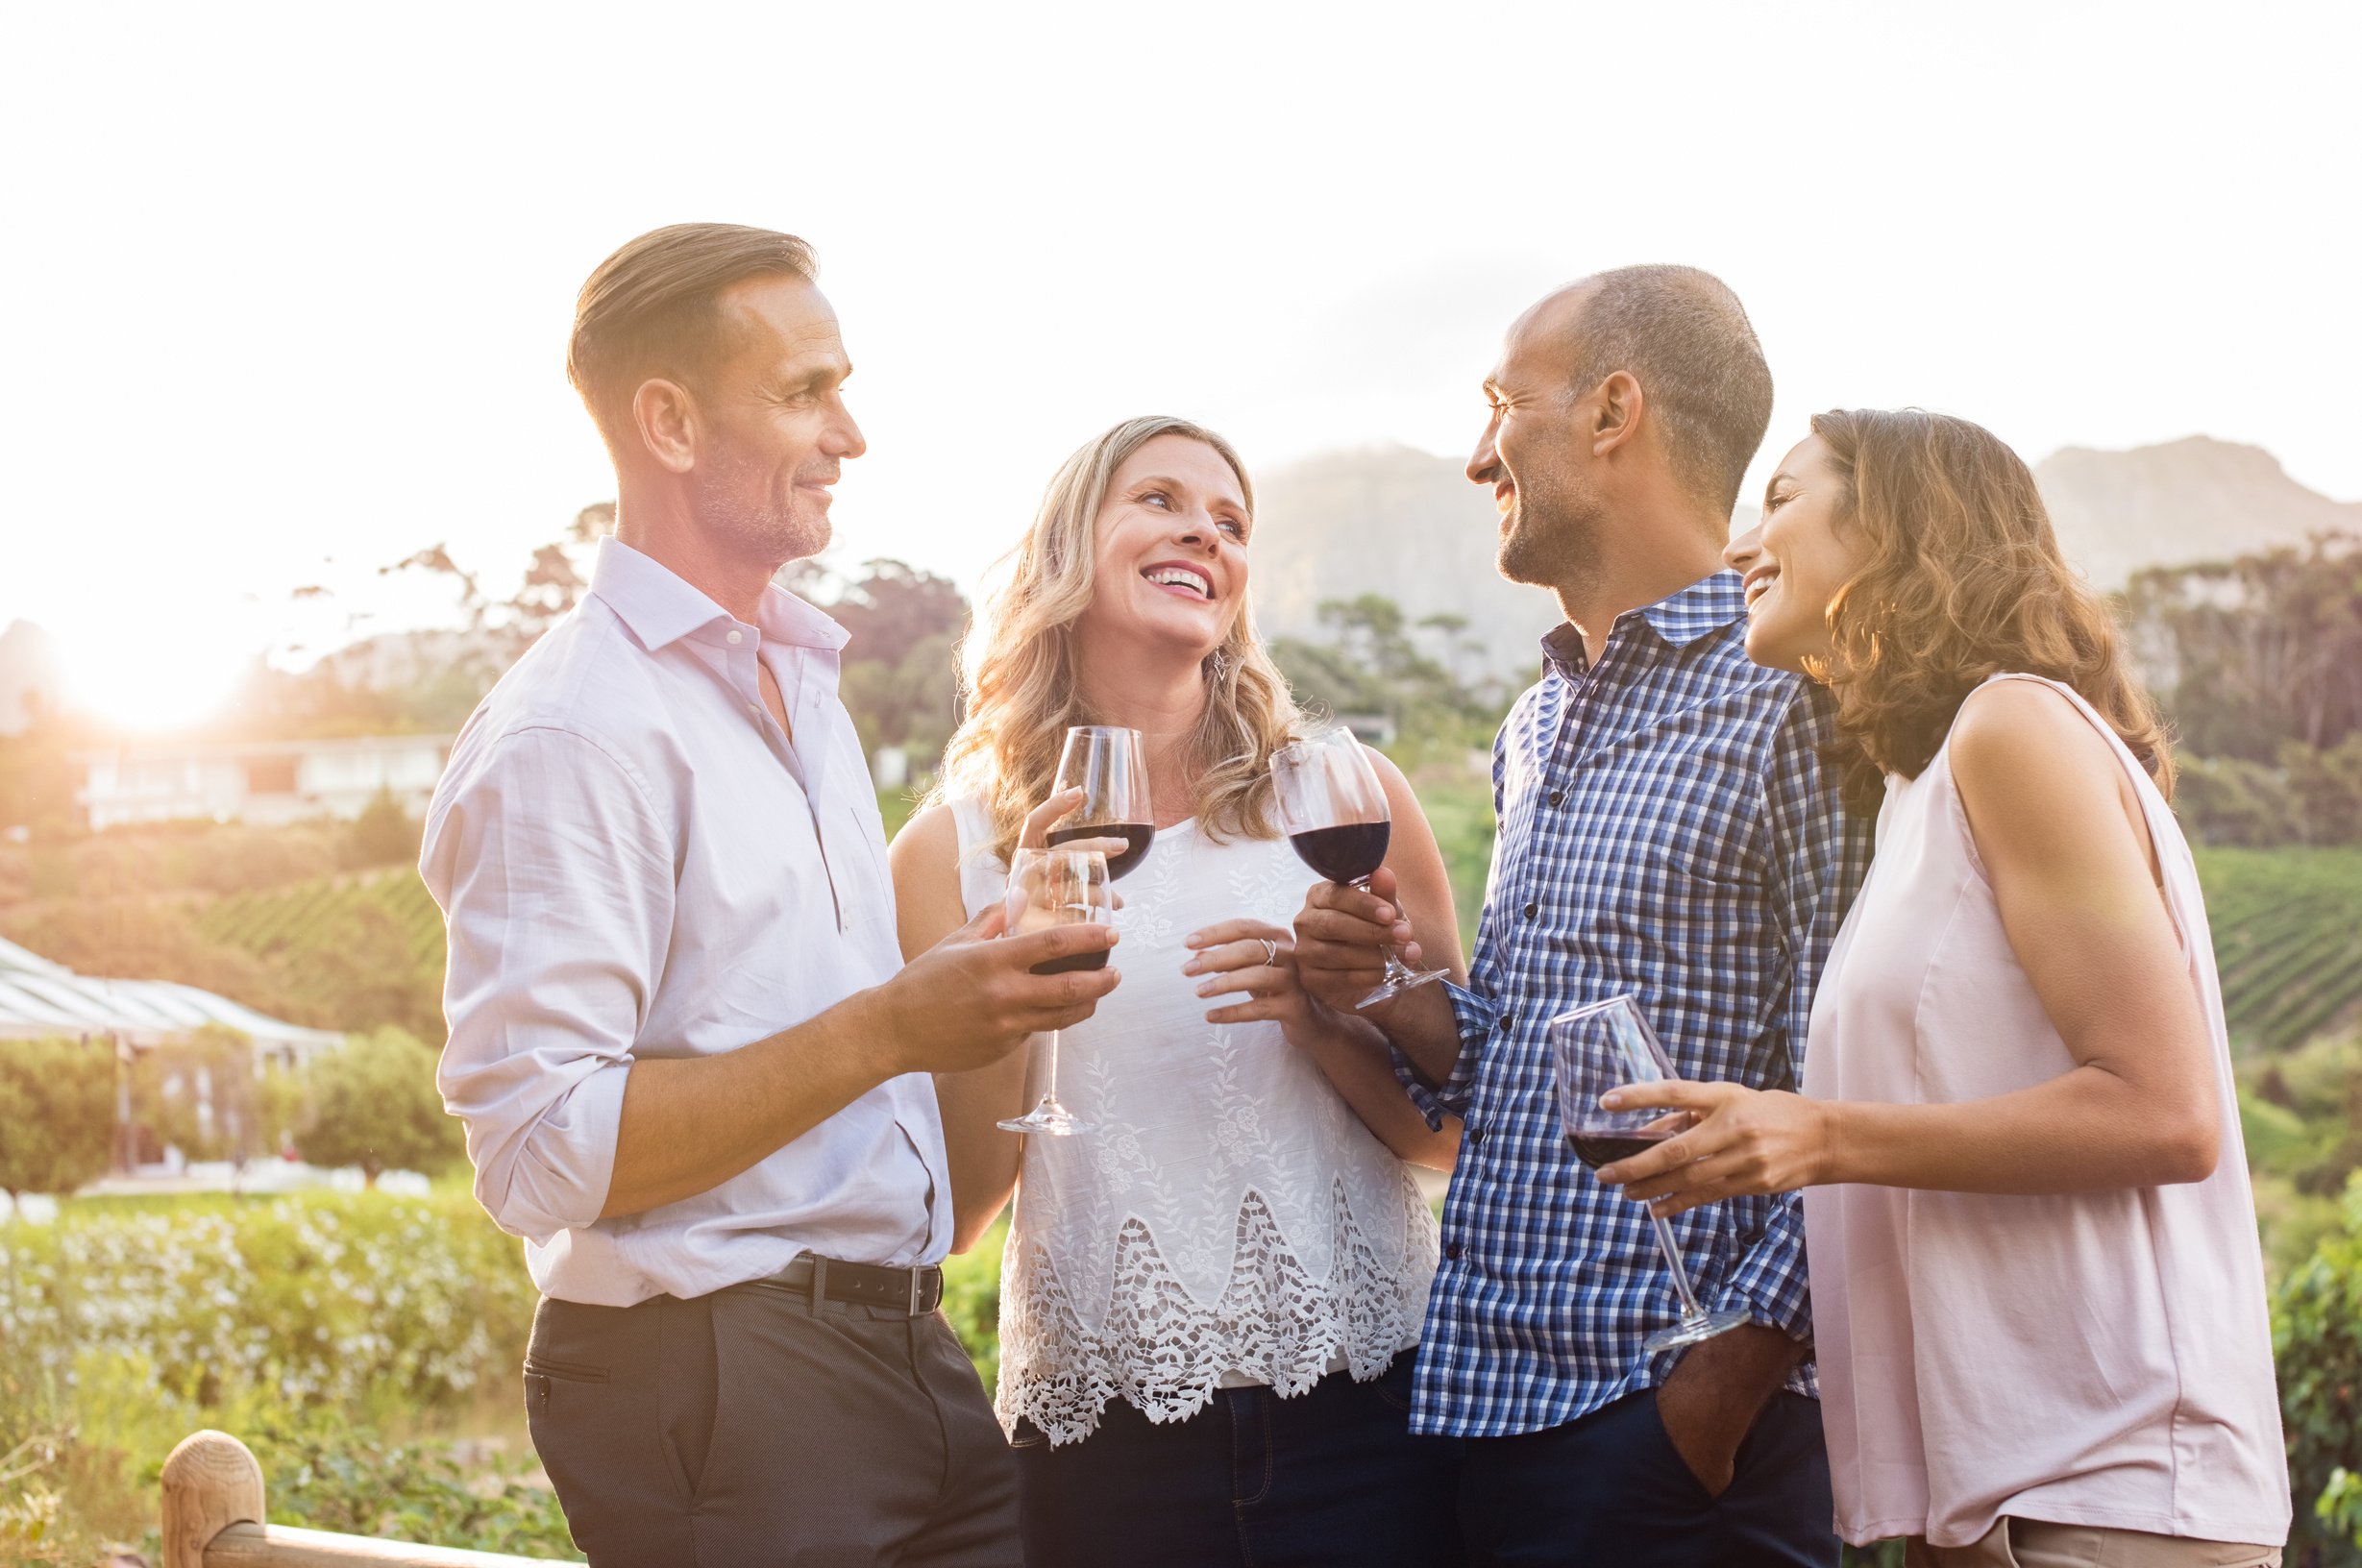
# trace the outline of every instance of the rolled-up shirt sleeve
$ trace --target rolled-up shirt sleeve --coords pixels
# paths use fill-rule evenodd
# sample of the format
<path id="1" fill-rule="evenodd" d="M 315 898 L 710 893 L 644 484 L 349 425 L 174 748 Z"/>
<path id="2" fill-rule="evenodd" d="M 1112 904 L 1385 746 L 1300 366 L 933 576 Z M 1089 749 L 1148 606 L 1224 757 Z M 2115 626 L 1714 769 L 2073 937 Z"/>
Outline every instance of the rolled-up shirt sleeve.
<path id="1" fill-rule="evenodd" d="M 620 760 L 588 736 L 554 727 L 525 727 L 496 738 L 479 754 L 457 758 L 429 815 L 420 871 L 445 916 L 450 948 L 445 998 L 449 1034 L 436 1079 L 448 1112 L 463 1121 L 480 1201 L 503 1230 L 543 1243 L 599 1218 L 611 1182 L 624 1092 L 635 1046 L 665 958 L 675 890 L 671 833 L 636 778 Z"/>

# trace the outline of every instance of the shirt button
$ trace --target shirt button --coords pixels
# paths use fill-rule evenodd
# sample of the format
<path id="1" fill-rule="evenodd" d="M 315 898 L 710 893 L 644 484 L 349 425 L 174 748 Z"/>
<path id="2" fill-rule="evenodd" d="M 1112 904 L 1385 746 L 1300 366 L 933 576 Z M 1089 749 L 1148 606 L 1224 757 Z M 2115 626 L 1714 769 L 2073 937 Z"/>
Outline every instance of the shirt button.
<path id="1" fill-rule="evenodd" d="M 750 714 L 759 719 L 763 716 L 763 709 L 760 703 L 750 702 L 747 705 Z"/>
<path id="2" fill-rule="evenodd" d="M 1523 908 L 1521 913 L 1526 919 L 1533 920 L 1538 916 L 1538 904 L 1535 902 L 1528 902 Z"/>
<path id="3" fill-rule="evenodd" d="M 1462 1243 L 1455 1241 L 1446 1244 L 1442 1250 L 1446 1260 L 1457 1262 L 1464 1256 L 1464 1248 Z"/>
<path id="4" fill-rule="evenodd" d="M 743 642 L 743 633 L 737 629 L 732 629 L 726 634 L 726 640 L 729 645 L 736 646 Z"/>
<path id="5" fill-rule="evenodd" d="M 1470 1126 L 1465 1129 L 1467 1142 L 1472 1146 L 1482 1144 L 1486 1135 L 1482 1127 Z"/>
<path id="6" fill-rule="evenodd" d="M 1552 790 L 1547 796 L 1547 803 L 1553 807 L 1559 806 L 1562 802 L 1564 793 L 1561 790 Z"/>

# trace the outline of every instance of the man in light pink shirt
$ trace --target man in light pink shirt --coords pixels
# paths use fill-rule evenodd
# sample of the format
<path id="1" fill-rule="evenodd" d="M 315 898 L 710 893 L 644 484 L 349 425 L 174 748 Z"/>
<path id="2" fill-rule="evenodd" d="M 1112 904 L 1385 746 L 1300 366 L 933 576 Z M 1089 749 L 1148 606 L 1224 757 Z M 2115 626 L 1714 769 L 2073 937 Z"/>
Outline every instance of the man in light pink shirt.
<path id="1" fill-rule="evenodd" d="M 1107 928 L 1076 925 L 1004 939 L 996 910 L 903 968 L 879 816 L 857 734 L 835 691 L 844 631 L 770 579 L 829 541 L 829 485 L 866 445 L 841 396 L 850 365 L 803 242 L 770 231 L 701 223 L 643 234 L 603 262 L 581 290 L 568 366 L 615 460 L 620 504 L 585 600 L 505 674 L 466 725 L 430 812 L 421 868 L 450 928 L 443 1096 L 465 1124 L 480 1201 L 525 1246 L 542 1293 L 525 1371 L 530 1431 L 578 1542 L 595 1564 L 883 1561 L 1016 1566 L 1013 1467 L 974 1373 L 936 1306 L 952 1228 L 949 1177 L 930 1076 L 996 1061 L 1038 1031 L 1076 1024 L 1118 981 L 1115 968 L 1037 976 L 1031 967 L 1113 943 Z"/>

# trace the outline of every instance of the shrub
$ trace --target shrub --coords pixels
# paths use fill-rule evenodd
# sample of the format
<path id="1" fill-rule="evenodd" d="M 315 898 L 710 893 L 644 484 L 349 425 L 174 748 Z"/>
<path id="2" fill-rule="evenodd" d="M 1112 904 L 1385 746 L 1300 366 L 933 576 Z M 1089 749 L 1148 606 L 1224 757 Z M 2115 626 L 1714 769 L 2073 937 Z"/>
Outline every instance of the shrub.
<path id="1" fill-rule="evenodd" d="M 2274 1335 L 2296 1511 L 2294 1533 L 2291 1552 L 2290 1563 L 2312 1561 L 2325 1565 L 2362 1563 L 2362 1175 L 2347 1187 L 2343 1233 L 2324 1241 L 2309 1262 L 2290 1274 L 2275 1296 Z"/>
<path id="2" fill-rule="evenodd" d="M 370 1186 L 386 1169 L 408 1169 L 432 1175 L 456 1164 L 464 1156 L 464 1140 L 457 1122 L 447 1115 L 434 1086 L 435 1053 L 409 1035 L 390 1026 L 318 1056 L 305 1070 L 307 1105 L 295 1138 L 304 1159 L 326 1167 L 359 1166 Z"/>
<path id="3" fill-rule="evenodd" d="M 111 1045 L 60 1041 L 0 1041 L 0 1191 L 68 1194 L 107 1169 L 113 1134 L 115 1066 Z"/>

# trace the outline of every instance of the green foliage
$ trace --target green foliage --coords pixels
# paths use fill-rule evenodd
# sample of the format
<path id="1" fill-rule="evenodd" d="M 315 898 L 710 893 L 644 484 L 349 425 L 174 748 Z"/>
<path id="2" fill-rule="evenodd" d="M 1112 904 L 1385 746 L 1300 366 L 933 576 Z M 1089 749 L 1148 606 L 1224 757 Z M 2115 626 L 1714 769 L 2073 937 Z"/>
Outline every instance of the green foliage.
<path id="1" fill-rule="evenodd" d="M 391 1518 L 399 1534 L 456 1546 L 540 1556 L 568 1550 L 547 1493 L 521 1487 L 516 1467 L 416 1435 L 521 1408 L 516 1381 L 535 1296 L 513 1239 L 501 1234 L 463 1189 L 418 1199 L 326 1193 L 264 1200 L 224 1196 L 68 1200 L 55 1224 L 0 1223 L 0 1556 L 85 1566 L 108 1540 L 135 1540 L 154 1524 L 156 1465 L 178 1439 L 207 1425 L 236 1433 L 255 1448 L 268 1477 L 273 1521 L 364 1532 Z M 476 1494 L 480 1509 L 454 1495 L 456 1481 Z M 38 1527 L 47 1539 L 28 1546 L 24 1532 Z"/>
<path id="2" fill-rule="evenodd" d="M 2324 1241 L 2311 1260 L 2282 1282 L 2274 1302 L 2274 1336 L 2297 1516 L 2291 1548 L 2320 1547 L 2323 1564 L 2362 1562 L 2362 1177 L 2347 1188 L 2343 1232 Z M 2292 1549 L 2290 1561 L 2304 1560 Z"/>
<path id="3" fill-rule="evenodd" d="M 392 1025 L 422 1039 L 440 1040 L 444 937 L 441 915 L 414 871 L 406 869 L 361 879 L 324 878 L 219 899 L 186 918 L 196 939 L 251 968 L 250 990 L 214 987 L 261 1011 L 316 1027 L 361 1030 Z"/>
<path id="4" fill-rule="evenodd" d="M 342 851 L 343 864 L 355 868 L 371 868 L 389 865 L 415 865 L 419 855 L 423 824 L 408 817 L 390 790 L 381 788 L 355 821 L 346 827 Z"/>
<path id="5" fill-rule="evenodd" d="M 111 1045 L 62 1041 L 0 1041 L 0 1191 L 68 1194 L 107 1169 L 113 1133 L 116 1067 Z"/>
<path id="6" fill-rule="evenodd" d="M 998 1367 L 997 1321 L 1000 1286 L 1000 1268 L 1006 1235 L 1006 1217 L 996 1223 L 969 1252 L 947 1258 L 944 1265 L 946 1279 L 943 1310 L 970 1355 L 987 1390 L 996 1385 Z"/>
<path id="7" fill-rule="evenodd" d="M 266 1501 L 271 1522 L 354 1534 L 543 1558 L 573 1559 L 573 1543 L 555 1492 L 528 1482 L 531 1461 L 495 1454 L 470 1458 L 451 1442 L 393 1442 L 371 1429 L 353 1427 L 328 1411 L 291 1419 L 284 1415 L 258 1432 L 239 1433 L 255 1452 L 266 1478 Z"/>
<path id="8" fill-rule="evenodd" d="M 2294 835 L 2300 813 L 2283 775 L 2274 768 L 2238 758 L 2211 759 L 2187 755 L 2178 757 L 2175 810 L 2185 831 L 2194 841 L 2212 845 L 2267 846 L 2288 843 Z"/>
<path id="9" fill-rule="evenodd" d="M 431 1175 L 455 1165 L 465 1155 L 460 1125 L 446 1114 L 434 1085 L 435 1052 L 400 1029 L 386 1028 L 316 1056 L 304 1070 L 305 1108 L 295 1133 L 296 1146 L 308 1163 L 329 1167 L 359 1166 L 371 1184 L 385 1169 L 408 1169 Z"/>
<path id="10" fill-rule="evenodd" d="M 1464 637 L 1466 622 L 1454 616 L 1431 616 L 1413 623 L 1391 600 L 1366 593 L 1355 599 L 1323 601 L 1318 613 L 1331 637 L 1325 645 L 1283 637 L 1272 644 L 1272 654 L 1302 700 L 1339 715 L 1382 715 L 1394 725 L 1401 747 L 1415 753 L 1455 751 L 1484 741 L 1504 712 L 1497 682 L 1470 674 L 1480 646 Z"/>

